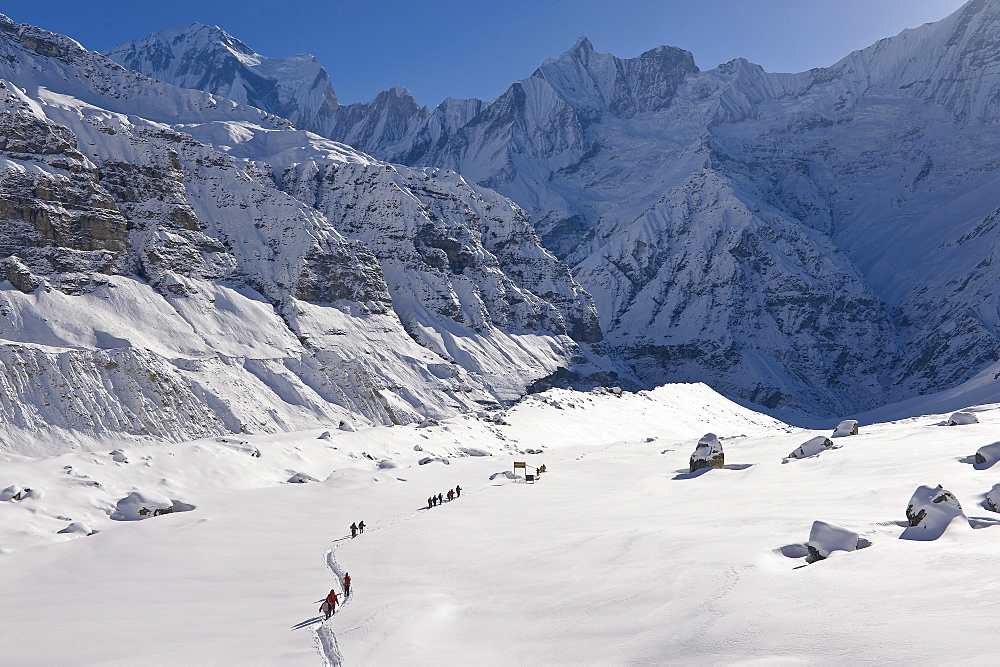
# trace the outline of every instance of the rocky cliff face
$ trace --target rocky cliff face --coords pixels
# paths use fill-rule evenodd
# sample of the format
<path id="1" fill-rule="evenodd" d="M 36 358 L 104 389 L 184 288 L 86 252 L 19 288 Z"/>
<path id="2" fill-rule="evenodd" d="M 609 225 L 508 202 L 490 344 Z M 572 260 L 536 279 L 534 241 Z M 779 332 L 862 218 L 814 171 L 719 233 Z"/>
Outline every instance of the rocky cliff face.
<path id="1" fill-rule="evenodd" d="M 3 365 L 0 440 L 4 449 L 33 454 L 145 437 L 185 439 L 224 432 L 264 432 L 340 422 L 404 423 L 514 399 L 532 382 L 570 363 L 581 341 L 600 339 L 593 305 L 563 264 L 539 246 L 522 210 L 494 193 L 470 186 L 456 176 L 391 167 L 348 148 L 290 128 L 288 121 L 248 105 L 150 80 L 55 34 L 0 18 L 0 269 L 0 356 Z M 210 144 L 223 135 L 222 151 Z"/>

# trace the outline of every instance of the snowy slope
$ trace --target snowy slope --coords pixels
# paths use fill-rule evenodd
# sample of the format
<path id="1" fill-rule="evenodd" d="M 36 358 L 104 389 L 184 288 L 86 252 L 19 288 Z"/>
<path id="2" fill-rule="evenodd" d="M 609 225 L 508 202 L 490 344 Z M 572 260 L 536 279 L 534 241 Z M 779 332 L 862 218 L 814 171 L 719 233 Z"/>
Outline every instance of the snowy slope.
<path id="1" fill-rule="evenodd" d="M 995 472 L 966 462 L 978 447 L 1000 439 L 1000 413 L 995 405 L 977 407 L 978 424 L 948 428 L 937 414 L 893 424 L 861 424 L 861 432 L 813 458 L 784 462 L 789 451 L 821 432 L 797 430 L 728 402 L 702 385 L 671 385 L 643 394 L 546 392 L 506 411 L 454 418 L 437 425 L 378 427 L 320 437 L 320 431 L 147 446 L 28 460 L 6 454 L 0 485 L 33 489 L 21 501 L 0 501 L 0 583 L 5 593 L 0 630 L 8 659 L 30 663 L 174 664 L 182 663 L 415 664 L 794 662 L 798 663 L 931 662 L 990 664 L 995 652 L 987 640 L 998 606 L 991 565 L 1000 540 L 1000 515 L 981 504 L 996 483 Z M 940 484 L 957 497 L 963 511 L 936 541 L 904 540 L 907 503 L 917 486 Z M 817 520 L 859 535 L 857 551 L 831 551 L 828 559 L 807 565 L 805 545 Z M 136 491 L 194 508 L 138 521 L 113 521 L 117 501 Z M 686 465 L 697 440 L 708 430 L 720 435 L 728 467 L 690 475 Z M 353 579 L 353 596 L 328 622 L 317 613 L 318 602 L 346 571 Z M 548 468 L 536 484 L 514 483 L 502 474 L 519 460 Z M 461 484 L 461 498 L 427 510 L 426 497 Z M 349 523 L 364 519 L 368 529 L 355 540 L 347 537 Z M 317 479 L 305 484 L 284 483 L 297 472 Z"/>
<path id="2" fill-rule="evenodd" d="M 3 385 L 1 446 L 8 451 L 51 453 L 111 438 L 134 442 L 151 436 L 182 439 L 228 432 L 259 433 L 353 420 L 365 423 L 406 423 L 515 399 L 532 383 L 567 365 L 581 353 L 577 342 L 600 339 L 593 304 L 562 263 L 543 250 L 520 209 L 491 192 L 469 186 L 453 175 L 436 176 L 391 167 L 340 144 L 322 140 L 254 107 L 161 83 L 127 70 L 63 37 L 4 20 L 0 27 L 3 143 L 0 158 L 4 226 L 0 230 Z M 291 175 L 317 174 L 322 168 L 326 179 L 306 182 Z M 424 243 L 415 248 L 409 234 L 419 227 Z M 399 259 L 421 256 L 402 268 Z M 355 217 L 334 212 L 356 208 Z"/>
<path id="3" fill-rule="evenodd" d="M 399 88 L 356 106 L 325 134 L 387 160 L 456 170 L 469 181 L 496 189 L 527 210 L 545 246 L 572 266 L 575 277 L 596 299 L 607 350 L 626 374 L 649 386 L 669 380 L 704 380 L 728 394 L 786 414 L 855 411 L 958 386 L 1000 359 L 998 279 L 993 267 L 1000 245 L 995 198 L 1000 36 L 1000 1 L 971 0 L 951 17 L 882 40 L 827 67 L 796 74 L 773 74 L 741 58 L 701 72 L 688 52 L 664 46 L 628 60 L 597 52 L 585 37 L 490 102 L 449 100 L 428 114 Z"/>

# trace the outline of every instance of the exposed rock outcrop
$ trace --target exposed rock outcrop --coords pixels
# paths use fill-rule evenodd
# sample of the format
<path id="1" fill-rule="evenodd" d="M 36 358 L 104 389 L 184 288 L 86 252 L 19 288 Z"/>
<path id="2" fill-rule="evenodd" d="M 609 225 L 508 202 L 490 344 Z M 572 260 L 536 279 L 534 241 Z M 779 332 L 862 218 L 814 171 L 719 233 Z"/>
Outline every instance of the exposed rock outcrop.
<path id="1" fill-rule="evenodd" d="M 707 433 L 699 441 L 695 450 L 691 456 L 689 466 L 689 471 L 693 473 L 698 470 L 711 467 L 720 468 L 724 467 L 724 453 L 719 437 L 712 433 Z"/>

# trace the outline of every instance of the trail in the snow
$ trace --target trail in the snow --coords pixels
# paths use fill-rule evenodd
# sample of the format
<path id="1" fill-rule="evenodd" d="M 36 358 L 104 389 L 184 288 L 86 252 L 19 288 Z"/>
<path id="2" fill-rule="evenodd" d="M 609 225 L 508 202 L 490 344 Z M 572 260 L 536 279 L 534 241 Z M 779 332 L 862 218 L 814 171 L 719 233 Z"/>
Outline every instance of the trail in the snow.
<path id="1" fill-rule="evenodd" d="M 323 660 L 325 667 L 339 667 L 343 662 L 343 657 L 335 636 L 329 624 L 335 615 L 331 615 L 331 618 L 320 624 L 315 630 L 315 642 Z M 325 554 L 325 563 L 335 577 L 343 594 L 342 581 L 342 571 L 334 556 L 337 544 L 328 549 Z M 348 602 L 348 597 L 344 596 L 343 602 L 339 605 L 342 611 Z"/>
<path id="2" fill-rule="evenodd" d="M 343 663 L 343 656 L 340 650 L 336 637 L 329 624 L 336 615 L 332 615 L 330 619 L 321 623 L 314 631 L 314 643 L 323 660 L 324 667 L 340 667 Z M 343 595 L 343 578 L 345 571 L 340 565 L 335 556 L 335 552 L 340 542 L 346 541 L 346 537 L 334 540 L 334 544 L 325 552 L 325 564 L 335 579 L 341 591 L 342 601 L 339 607 L 342 614 L 351 598 Z M 368 531 L 376 531 L 391 527 L 412 519 L 432 508 L 422 508 L 413 512 L 392 515 L 385 520 L 380 521 L 376 527 L 368 527 Z M 457 498 L 446 503 L 456 502 Z M 470 491 L 463 490 L 467 495 Z"/>

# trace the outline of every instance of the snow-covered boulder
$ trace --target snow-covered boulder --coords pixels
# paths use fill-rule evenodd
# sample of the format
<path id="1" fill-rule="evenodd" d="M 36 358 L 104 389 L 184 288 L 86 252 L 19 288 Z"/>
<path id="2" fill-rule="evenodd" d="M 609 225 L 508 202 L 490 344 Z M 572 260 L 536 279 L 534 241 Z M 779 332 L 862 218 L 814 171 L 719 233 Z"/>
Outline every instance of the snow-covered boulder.
<path id="1" fill-rule="evenodd" d="M 24 489 L 16 485 L 11 485 L 0 491 L 0 501 L 19 501 L 26 497 L 30 489 Z"/>
<path id="2" fill-rule="evenodd" d="M 446 458 L 442 457 L 433 456 L 431 457 L 425 457 L 419 460 L 419 465 L 425 465 L 434 462 L 438 462 L 442 463 L 446 465 L 450 465 L 450 461 Z"/>
<path id="3" fill-rule="evenodd" d="M 813 561 L 828 558 L 833 551 L 841 550 L 850 552 L 858 549 L 859 535 L 855 532 L 839 526 L 821 521 L 814 521 L 810 532 L 810 536 L 806 546 Z"/>
<path id="4" fill-rule="evenodd" d="M 978 469 L 987 469 L 991 467 L 1000 460 L 1000 442 L 996 442 L 979 448 L 976 453 L 974 466 Z"/>
<path id="5" fill-rule="evenodd" d="M 400 464 L 388 459 L 384 459 L 378 462 L 378 469 L 389 469 L 398 468 Z"/>
<path id="6" fill-rule="evenodd" d="M 318 479 L 306 473 L 300 472 L 295 472 L 287 481 L 287 483 L 301 483 L 318 482 Z"/>
<path id="7" fill-rule="evenodd" d="M 484 449 L 471 447 L 460 447 L 459 450 L 460 451 L 468 456 L 475 457 L 481 457 L 492 456 L 492 453 Z"/>
<path id="8" fill-rule="evenodd" d="M 724 465 L 724 455 L 722 446 L 718 437 L 712 433 L 707 433 L 700 439 L 696 448 L 690 459 L 690 472 L 694 472 L 700 469 L 710 467 L 722 468 Z"/>
<path id="9" fill-rule="evenodd" d="M 859 431 L 859 422 L 856 420 L 843 420 L 838 424 L 831 437 L 843 437 L 847 436 L 858 435 Z"/>
<path id="10" fill-rule="evenodd" d="M 59 534 L 70 534 L 87 536 L 93 534 L 93 532 L 87 524 L 83 522 L 73 522 L 57 532 Z"/>
<path id="11" fill-rule="evenodd" d="M 113 520 L 127 521 L 142 520 L 150 517 L 173 512 L 174 501 L 167 497 L 156 492 L 146 491 L 135 491 L 117 502 L 117 511 L 110 516 Z"/>
<path id="12" fill-rule="evenodd" d="M 955 520 L 963 524 L 968 525 L 963 509 L 955 496 L 940 485 L 933 487 L 922 485 L 916 489 L 910 500 L 906 510 L 906 515 L 909 525 L 901 535 L 901 539 L 928 541 L 938 539 Z"/>
<path id="13" fill-rule="evenodd" d="M 129 462 L 125 453 L 122 449 L 117 449 L 110 452 L 109 454 L 115 462 L 122 463 L 127 463 Z"/>
<path id="14" fill-rule="evenodd" d="M 338 427 L 339 430 L 347 432 L 355 432 L 356 430 L 354 426 L 349 422 L 345 420 L 341 420 Z"/>
<path id="15" fill-rule="evenodd" d="M 514 480 L 522 477 L 518 475 L 511 471 L 500 471 L 492 474 L 489 479 L 492 481 L 498 478 L 504 478 Z"/>
<path id="16" fill-rule="evenodd" d="M 948 421 L 948 426 L 974 424 L 979 423 L 978 419 L 974 413 L 966 411 L 957 411 L 951 415 Z"/>
<path id="17" fill-rule="evenodd" d="M 787 458 L 804 458 L 817 455 L 822 452 L 833 447 L 833 442 L 828 438 L 824 436 L 817 436 L 807 441 L 791 452 Z"/>
<path id="18" fill-rule="evenodd" d="M 322 439 L 327 440 L 332 438 L 331 432 L 329 431 L 324 431 L 319 437 L 318 435 L 318 439 Z"/>
<path id="19" fill-rule="evenodd" d="M 1000 484 L 996 484 L 985 496 L 985 503 L 988 508 L 995 512 L 1000 512 Z"/>

